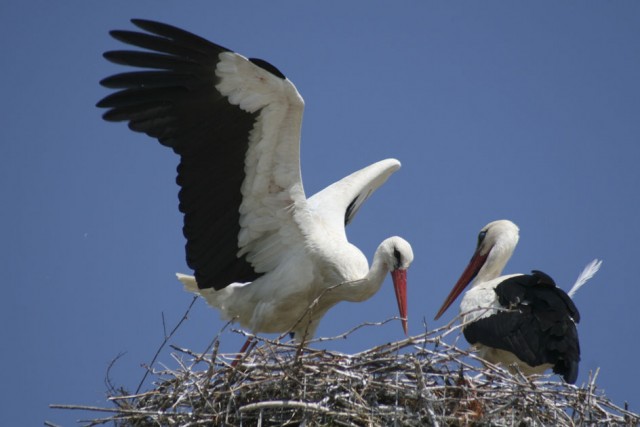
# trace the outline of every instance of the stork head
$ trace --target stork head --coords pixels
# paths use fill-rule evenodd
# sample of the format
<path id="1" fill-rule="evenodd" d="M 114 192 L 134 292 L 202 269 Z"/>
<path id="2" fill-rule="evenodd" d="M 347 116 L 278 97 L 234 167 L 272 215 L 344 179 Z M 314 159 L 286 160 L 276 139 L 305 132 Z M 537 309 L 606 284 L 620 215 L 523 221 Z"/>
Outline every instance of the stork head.
<path id="1" fill-rule="evenodd" d="M 519 229 L 514 223 L 508 220 L 498 220 L 490 223 L 482 228 L 478 236 L 478 241 L 476 249 L 469 263 L 456 283 L 437 314 L 435 320 L 439 319 L 443 314 L 470 283 L 476 279 L 476 283 L 478 283 L 498 277 L 501 273 L 512 254 L 519 239 Z"/>
<path id="2" fill-rule="evenodd" d="M 380 246 L 385 246 L 384 251 L 387 255 L 389 267 L 391 274 L 403 328 L 405 334 L 408 334 L 407 305 L 407 270 L 412 262 L 414 257 L 411 245 L 405 240 L 396 236 L 385 240 Z"/>

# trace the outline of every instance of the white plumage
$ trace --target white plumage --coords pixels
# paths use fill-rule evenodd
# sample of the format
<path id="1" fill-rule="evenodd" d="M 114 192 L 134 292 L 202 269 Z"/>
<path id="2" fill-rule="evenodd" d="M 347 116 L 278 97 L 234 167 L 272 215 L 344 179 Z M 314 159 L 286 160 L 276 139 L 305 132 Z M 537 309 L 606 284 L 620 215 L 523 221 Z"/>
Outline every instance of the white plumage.
<path id="1" fill-rule="evenodd" d="M 595 259 L 588 264 L 587 264 L 576 280 L 576 281 L 568 293 L 569 298 L 573 298 L 579 289 L 598 272 L 602 264 L 602 260 Z"/>
<path id="2" fill-rule="evenodd" d="M 377 292 L 387 273 L 391 271 L 405 332 L 406 328 L 406 271 L 413 259 L 412 247 L 398 236 L 382 241 L 374 256 L 371 268 L 362 252 L 347 240 L 345 228 L 362 204 L 401 165 L 395 158 L 380 161 L 346 177 L 307 199 L 303 187 L 300 170 L 300 135 L 304 102 L 294 85 L 277 69 L 263 60 L 247 58 L 192 34 L 168 25 L 144 20 L 132 20 L 134 24 L 147 32 L 111 31 L 113 38 L 145 50 L 106 52 L 105 57 L 112 62 L 142 68 L 103 79 L 102 85 L 118 90 L 99 102 L 97 106 L 109 108 L 103 118 L 112 121 L 127 121 L 132 130 L 146 133 L 172 149 L 180 156 L 178 175 L 180 209 L 184 214 L 187 261 L 196 276 L 179 274 L 178 278 L 188 290 L 201 295 L 227 319 L 236 320 L 254 332 L 294 332 L 297 339 L 313 335 L 321 317 L 338 301 L 363 301 Z M 318 297 L 322 297 L 310 312 L 309 307 Z"/>

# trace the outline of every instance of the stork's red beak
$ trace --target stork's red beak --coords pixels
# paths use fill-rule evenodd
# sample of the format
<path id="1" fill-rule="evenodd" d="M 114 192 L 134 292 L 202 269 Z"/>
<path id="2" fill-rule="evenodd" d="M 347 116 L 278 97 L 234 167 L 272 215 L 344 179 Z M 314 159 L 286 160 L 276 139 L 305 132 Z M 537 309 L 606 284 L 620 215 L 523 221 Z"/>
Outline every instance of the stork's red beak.
<path id="1" fill-rule="evenodd" d="M 396 296 L 403 329 L 406 335 L 408 335 L 407 304 L 407 293 L 406 289 L 407 283 L 407 269 L 396 269 L 391 272 L 394 287 Z"/>
<path id="2" fill-rule="evenodd" d="M 486 261 L 489 252 L 481 256 L 478 249 L 471 259 L 468 265 L 455 285 L 435 317 L 434 320 L 438 320 L 441 316 L 450 306 L 475 277 Z"/>

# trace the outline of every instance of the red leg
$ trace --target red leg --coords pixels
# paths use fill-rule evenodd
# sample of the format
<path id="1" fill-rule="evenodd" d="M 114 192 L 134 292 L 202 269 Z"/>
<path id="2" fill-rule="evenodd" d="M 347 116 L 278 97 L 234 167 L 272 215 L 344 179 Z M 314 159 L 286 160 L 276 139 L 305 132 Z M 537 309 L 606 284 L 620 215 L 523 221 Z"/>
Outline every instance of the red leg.
<path id="1" fill-rule="evenodd" d="M 240 350 L 237 357 L 235 359 L 231 364 L 232 367 L 235 367 L 237 365 L 252 341 L 252 337 L 249 337 Z"/>

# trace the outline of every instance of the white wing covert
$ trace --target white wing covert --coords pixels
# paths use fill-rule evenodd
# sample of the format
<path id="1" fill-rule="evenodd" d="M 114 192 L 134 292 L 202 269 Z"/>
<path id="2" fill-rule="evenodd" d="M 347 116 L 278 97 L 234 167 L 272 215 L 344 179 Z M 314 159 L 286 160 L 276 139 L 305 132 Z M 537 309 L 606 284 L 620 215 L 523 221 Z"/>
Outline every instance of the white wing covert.
<path id="1" fill-rule="evenodd" d="M 296 239 L 297 234 L 293 211 L 306 203 L 300 175 L 299 140 L 304 103 L 293 84 L 276 68 L 262 60 L 246 58 L 193 34 L 166 24 L 136 19 L 133 23 L 146 32 L 112 31 L 111 35 L 118 40 L 146 50 L 111 51 L 104 54 L 109 61 L 143 69 L 111 76 L 100 82 L 104 87 L 119 89 L 99 102 L 98 106 L 110 109 L 102 116 L 108 121 L 127 121 L 132 130 L 147 133 L 180 155 L 177 182 L 180 186 L 180 209 L 184 214 L 187 262 L 194 271 L 199 288 L 221 289 L 231 283 L 253 281 L 274 266 L 285 240 L 276 238 L 283 235 Z M 268 247 L 270 256 L 263 256 Z"/>
<path id="2" fill-rule="evenodd" d="M 349 224 L 362 205 L 374 191 L 384 184 L 391 174 L 400 168 L 400 162 L 395 159 L 386 159 L 370 165 L 345 177 L 310 197 L 308 203 L 310 209 L 318 210 L 325 224 L 334 231 L 344 233 L 344 227 Z"/>

